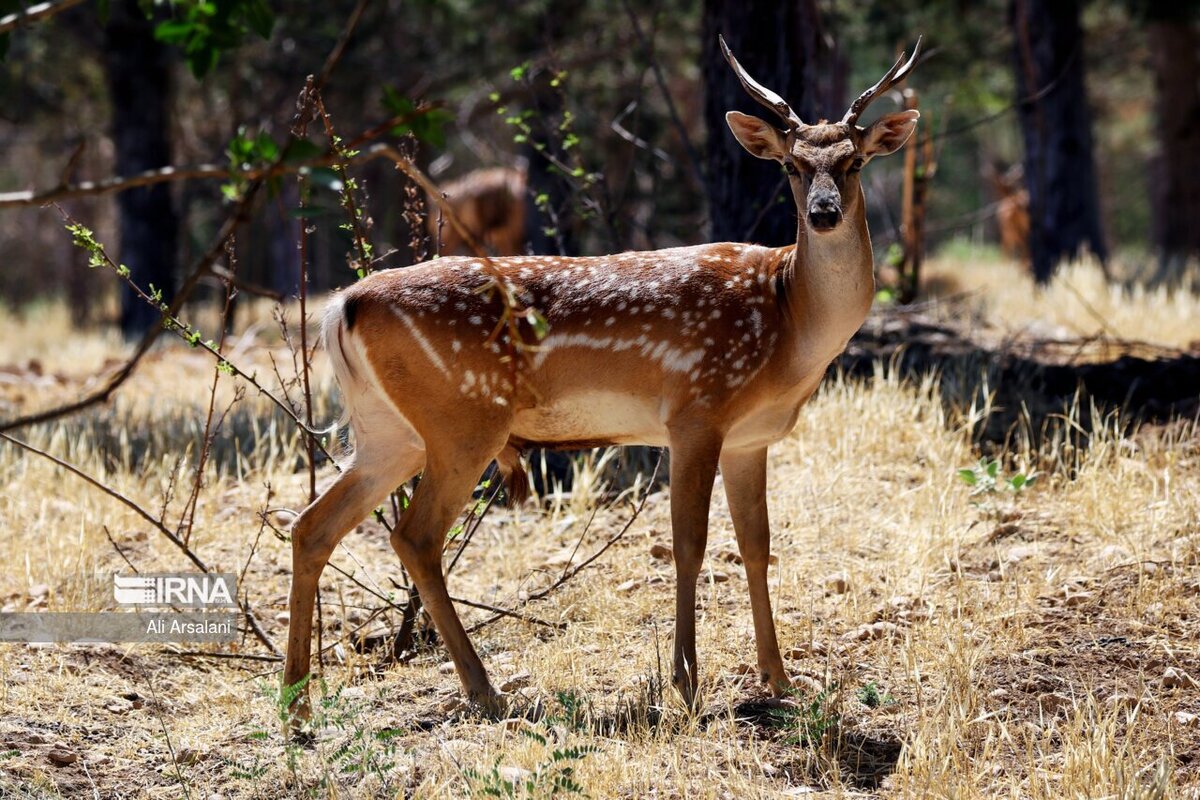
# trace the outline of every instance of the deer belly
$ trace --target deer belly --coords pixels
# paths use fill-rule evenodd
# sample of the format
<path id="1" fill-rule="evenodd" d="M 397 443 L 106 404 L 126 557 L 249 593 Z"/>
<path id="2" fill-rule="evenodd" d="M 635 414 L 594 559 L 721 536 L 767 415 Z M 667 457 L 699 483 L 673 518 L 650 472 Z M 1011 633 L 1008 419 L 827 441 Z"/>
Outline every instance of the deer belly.
<path id="1" fill-rule="evenodd" d="M 514 417 L 512 435 L 533 445 L 544 446 L 572 446 L 580 448 L 613 444 L 641 444 L 661 446 L 667 444 L 667 432 L 660 413 L 660 403 L 652 398 L 613 391 L 596 390 L 546 399 L 535 406 L 517 411 Z"/>

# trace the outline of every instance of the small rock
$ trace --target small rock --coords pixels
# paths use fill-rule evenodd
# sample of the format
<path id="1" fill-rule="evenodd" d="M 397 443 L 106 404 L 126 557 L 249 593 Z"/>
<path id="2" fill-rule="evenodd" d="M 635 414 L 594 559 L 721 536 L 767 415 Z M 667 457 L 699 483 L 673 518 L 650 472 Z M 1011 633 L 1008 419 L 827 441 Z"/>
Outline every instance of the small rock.
<path id="1" fill-rule="evenodd" d="M 525 728 L 528 724 L 524 718 L 518 717 L 511 717 L 503 720 L 498 724 L 506 730 L 509 731 L 516 731 Z"/>
<path id="2" fill-rule="evenodd" d="M 1095 593 L 1088 591 L 1080 591 L 1078 592 L 1068 592 L 1063 596 L 1062 601 L 1063 605 L 1067 607 L 1077 607 L 1085 603 L 1093 597 Z"/>
<path id="3" fill-rule="evenodd" d="M 1200 715 L 1193 713 L 1182 711 L 1176 711 L 1172 716 L 1173 721 L 1178 725 L 1182 727 L 1192 727 L 1200 723 Z"/>
<path id="4" fill-rule="evenodd" d="M 744 562 L 741 556 L 737 551 L 731 550 L 723 550 L 717 553 L 716 557 L 727 562 L 740 565 Z"/>
<path id="5" fill-rule="evenodd" d="M 523 671 L 513 675 L 503 682 L 500 687 L 500 691 L 506 693 L 525 688 L 531 683 L 532 677 L 531 673 Z"/>
<path id="6" fill-rule="evenodd" d="M 503 781 L 513 784 L 522 783 L 532 776 L 532 772 L 526 769 L 514 766 L 500 766 L 497 772 Z"/>
<path id="7" fill-rule="evenodd" d="M 1106 698 L 1105 704 L 1114 710 L 1131 710 L 1137 707 L 1141 703 L 1140 698 L 1129 694 L 1119 693 Z"/>
<path id="8" fill-rule="evenodd" d="M 275 621 L 282 624 L 286 624 L 290 622 L 290 613 L 286 611 L 274 615 Z"/>
<path id="9" fill-rule="evenodd" d="M 198 762 L 204 755 L 193 748 L 188 747 L 184 747 L 175 752 L 175 762 L 181 765 L 190 766 Z"/>
<path id="10" fill-rule="evenodd" d="M 988 695 L 990 698 L 1000 700 L 1008 697 L 1010 694 L 1008 690 L 1001 687 L 993 690 Z"/>
<path id="11" fill-rule="evenodd" d="M 641 579 L 634 578 L 621 583 L 616 587 L 616 591 L 623 593 L 627 593 L 639 588 L 642 584 Z"/>
<path id="12" fill-rule="evenodd" d="M 661 560 L 671 560 L 673 557 L 673 552 L 672 548 L 662 544 L 653 544 L 650 549 L 650 554 L 653 558 Z"/>
<path id="13" fill-rule="evenodd" d="M 729 575 L 726 573 L 717 571 L 713 571 L 711 574 L 711 579 L 713 583 L 723 583 L 729 581 Z"/>
<path id="14" fill-rule="evenodd" d="M 51 750 L 47 753 L 47 757 L 50 762 L 58 766 L 65 766 L 75 763 L 79 757 L 77 753 L 68 750 L 55 748 Z"/>
<path id="15" fill-rule="evenodd" d="M 1037 701 L 1040 709 L 1046 713 L 1056 713 L 1072 706 L 1074 701 L 1071 697 L 1058 693 L 1044 693 L 1038 697 Z"/>
<path id="16" fill-rule="evenodd" d="M 1186 673 L 1173 667 L 1169 667 L 1164 671 L 1161 681 L 1161 686 L 1168 689 L 1175 688 L 1195 688 L 1197 684 L 1196 680 Z"/>
<path id="17" fill-rule="evenodd" d="M 437 670 L 440 674 L 451 674 L 455 672 L 455 664 L 451 661 L 447 661 L 438 665 Z"/>
<path id="18" fill-rule="evenodd" d="M 32 585 L 29 589 L 29 596 L 32 598 L 44 598 L 50 593 L 50 586 L 46 584 L 42 583 Z"/>
<path id="19" fill-rule="evenodd" d="M 828 646 L 823 642 L 818 642 L 814 641 L 801 644 L 790 649 L 783 654 L 785 658 L 792 659 L 800 659 L 805 658 L 811 655 L 816 656 L 824 656 L 828 654 L 829 650 Z"/>
<path id="20" fill-rule="evenodd" d="M 844 572 L 838 572 L 825 577 L 822 582 L 826 592 L 830 594 L 844 594 L 849 590 L 850 584 L 849 576 Z"/>
<path id="21" fill-rule="evenodd" d="M 48 743 L 49 740 L 41 734 L 37 733 L 30 733 L 25 737 L 25 741 L 30 744 L 34 744 L 36 745 Z"/>
<path id="22" fill-rule="evenodd" d="M 442 701 L 439 705 L 439 710 L 444 714 L 451 714 L 465 709 L 468 705 L 467 701 L 462 697 L 458 695 L 454 695 Z M 449 745 L 449 742 L 444 743 Z"/>

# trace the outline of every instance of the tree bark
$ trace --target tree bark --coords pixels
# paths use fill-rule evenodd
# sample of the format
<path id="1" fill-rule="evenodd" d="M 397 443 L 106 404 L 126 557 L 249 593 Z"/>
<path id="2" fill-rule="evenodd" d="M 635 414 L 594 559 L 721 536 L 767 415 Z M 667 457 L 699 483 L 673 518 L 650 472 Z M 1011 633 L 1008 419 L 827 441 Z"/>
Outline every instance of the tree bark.
<path id="1" fill-rule="evenodd" d="M 120 0 L 112 4 L 110 20 L 105 31 L 105 59 L 112 109 L 112 134 L 116 150 L 116 173 L 125 175 L 170 165 L 169 120 L 170 80 L 170 59 L 166 46 L 153 38 L 153 23 L 144 16 L 135 0 Z M 164 301 L 170 302 L 176 276 L 178 221 L 167 184 L 132 189 L 117 196 L 120 219 L 120 262 L 129 268 L 132 280 L 146 289 L 150 284 L 162 291 Z M 160 321 L 158 312 L 138 300 L 129 288 L 122 286 L 120 327 L 127 336 L 137 336 Z"/>
<path id="2" fill-rule="evenodd" d="M 794 243 L 796 233 L 795 208 L 780 165 L 752 157 L 736 142 L 725 122 L 726 111 L 735 110 L 753 114 L 780 126 L 780 120 L 748 96 L 720 52 L 717 37 L 721 34 L 740 63 L 760 83 L 779 93 L 805 121 L 814 122 L 821 114 L 817 92 L 819 36 L 818 13 L 814 0 L 783 3 L 767 0 L 705 0 L 702 32 L 702 67 L 705 92 L 704 114 L 707 130 L 706 177 L 711 236 L 714 241 L 752 241 L 774 246 Z"/>
<path id="3" fill-rule="evenodd" d="M 1177 267 L 1189 256 L 1200 254 L 1200 99 L 1199 64 L 1200 38 L 1195 21 L 1175 3 L 1158 2 L 1151 5 L 1160 7 L 1148 26 L 1157 93 L 1156 106 L 1159 147 L 1152 193 L 1155 241 L 1160 255 L 1160 277 L 1173 278 L 1178 272 Z"/>
<path id="4" fill-rule="evenodd" d="M 1076 259 L 1087 249 L 1103 262 L 1107 257 L 1097 198 L 1090 115 L 1084 81 L 1083 33 L 1079 22 L 1080 0 L 1011 0 L 1010 19 L 1015 36 L 1015 58 L 1018 112 L 1025 148 L 1024 162 L 1030 213 L 1030 253 L 1035 277 L 1041 284 L 1049 281 L 1060 261 Z"/>

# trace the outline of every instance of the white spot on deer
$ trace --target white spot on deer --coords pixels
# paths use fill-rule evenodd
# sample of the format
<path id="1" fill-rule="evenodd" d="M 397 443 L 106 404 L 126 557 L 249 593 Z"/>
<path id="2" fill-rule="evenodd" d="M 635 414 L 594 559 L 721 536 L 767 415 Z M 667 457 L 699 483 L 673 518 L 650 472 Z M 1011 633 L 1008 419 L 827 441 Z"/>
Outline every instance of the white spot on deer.
<path id="1" fill-rule="evenodd" d="M 616 320 L 615 317 L 609 316 L 605 321 L 605 326 L 610 327 L 614 325 Z"/>
<path id="2" fill-rule="evenodd" d="M 662 311 L 662 316 L 667 319 L 674 319 L 676 316 L 675 310 L 667 308 Z"/>
<path id="3" fill-rule="evenodd" d="M 713 310 L 710 315 L 710 319 L 719 319 L 721 316 L 721 312 L 719 308 Z"/>
<path id="4" fill-rule="evenodd" d="M 753 327 L 755 336 L 757 337 L 761 336 L 763 329 L 763 318 L 761 313 L 758 309 L 754 309 L 751 311 L 750 318 L 751 326 Z"/>
<path id="5" fill-rule="evenodd" d="M 456 339 L 452 341 L 451 346 L 453 352 L 456 353 L 460 352 L 462 347 L 461 341 Z"/>
<path id="6" fill-rule="evenodd" d="M 468 320 L 472 325 L 479 326 L 483 326 L 483 321 L 481 315 L 472 315 Z"/>
<path id="7" fill-rule="evenodd" d="M 462 301 L 457 301 L 454 306 L 457 311 L 465 311 L 467 308 L 467 304 Z"/>

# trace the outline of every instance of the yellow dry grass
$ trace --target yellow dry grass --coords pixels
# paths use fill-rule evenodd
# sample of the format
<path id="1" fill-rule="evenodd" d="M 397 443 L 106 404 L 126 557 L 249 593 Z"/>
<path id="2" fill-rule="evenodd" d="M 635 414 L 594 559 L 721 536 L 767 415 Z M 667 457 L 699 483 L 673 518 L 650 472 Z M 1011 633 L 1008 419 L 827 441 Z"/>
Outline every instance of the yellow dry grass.
<path id="1" fill-rule="evenodd" d="M 716 491 L 698 613 L 705 710 L 691 716 L 663 686 L 672 630 L 673 568 L 650 548 L 669 544 L 668 496 L 653 493 L 626 536 L 596 563 L 541 601 L 521 603 L 624 526 L 638 492 L 597 504 L 596 486 L 536 507 L 490 512 L 450 579 L 452 595 L 521 610 L 562 629 L 503 619 L 473 636 L 498 683 L 509 681 L 521 716 L 495 723 L 452 708 L 459 686 L 436 645 L 403 665 L 381 665 L 379 652 L 358 654 L 347 637 L 382 603 L 351 581 L 328 570 L 323 581 L 326 723 L 310 746 L 289 745 L 280 732 L 274 662 L 190 658 L 157 646 L 0 646 L 0 797 L 479 797 L 513 788 L 514 796 L 551 796 L 563 771 L 590 797 L 1200 798 L 1200 690 L 1174 685 L 1166 670 L 1200 679 L 1200 450 L 1190 422 L 1139 431 L 1100 430 L 1082 454 L 1012 452 L 1010 462 L 1043 472 L 1029 491 L 973 493 L 956 472 L 978 461 L 962 411 L 944 407 L 932 378 L 916 386 L 886 375 L 862 383 L 832 378 L 802 412 L 796 431 L 771 451 L 770 502 L 778 564 L 770 571 L 780 635 L 798 690 L 794 706 L 771 709 L 756 681 L 750 613 L 724 497 Z M 8 611 L 87 608 L 104 591 L 96 576 L 125 568 L 104 528 L 142 571 L 187 568 L 178 551 L 130 511 L 38 458 L 4 444 L 0 448 L 0 601 Z M 297 439 L 260 398 L 247 396 L 229 423 L 242 439 L 209 475 L 198 508 L 193 547 L 215 567 L 247 572 L 243 586 L 275 642 L 284 641 L 290 547 L 257 522 L 259 509 L 281 524 L 307 495 Z M 181 476 L 168 519 L 173 524 L 190 480 L 178 458 L 203 415 L 212 366 L 187 348 L 170 347 L 155 356 L 107 410 L 21 434 L 157 511 L 174 470 Z M 1152 292 L 1116 297 L 1086 267 L 1067 271 L 1073 287 L 1035 295 L 1010 266 L 940 262 L 932 268 L 985 297 L 989 319 L 1004 325 L 1048 324 L 1086 335 L 1092 314 L 1070 302 L 1077 290 L 1119 335 L 1179 346 L 1195 338 L 1200 297 Z M 122 350 L 116 340 L 70 332 L 64 312 L 46 307 L 28 318 L 0 317 L 0 364 L 13 379 L 0 385 L 4 416 L 79 390 L 86 375 Z M 333 562 L 385 595 L 402 574 L 380 526 L 367 521 L 338 549 Z M 235 342 L 268 375 L 271 340 Z M 232 381 L 223 378 L 219 407 L 232 398 Z M 470 626 L 489 612 L 462 608 Z M 55 764 L 51 751 L 76 756 L 72 764 Z M 238 653 L 262 653 L 251 639 Z"/>

